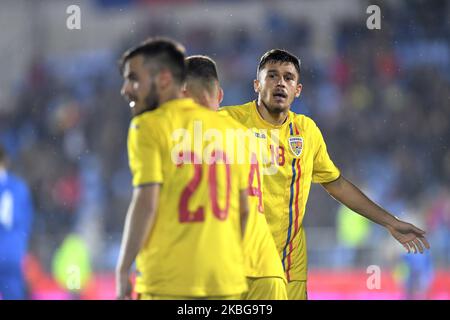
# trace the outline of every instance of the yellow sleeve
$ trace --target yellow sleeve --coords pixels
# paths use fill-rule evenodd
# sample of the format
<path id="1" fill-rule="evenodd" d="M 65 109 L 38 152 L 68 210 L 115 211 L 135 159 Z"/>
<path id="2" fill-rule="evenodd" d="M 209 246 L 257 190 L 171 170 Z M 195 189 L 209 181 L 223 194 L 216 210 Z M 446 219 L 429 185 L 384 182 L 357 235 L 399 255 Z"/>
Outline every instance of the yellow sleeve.
<path id="1" fill-rule="evenodd" d="M 222 116 L 229 116 L 231 117 L 230 113 L 228 112 L 228 108 L 224 107 L 222 107 L 218 109 L 218 114 Z"/>
<path id="2" fill-rule="evenodd" d="M 240 190 L 248 189 L 249 185 L 249 180 L 251 165 L 249 162 L 245 161 L 245 163 L 241 165 L 241 171 L 242 171 L 240 179 Z"/>
<path id="3" fill-rule="evenodd" d="M 151 183 L 163 183 L 162 161 L 161 146 L 157 135 L 154 130 L 157 124 L 144 121 L 149 118 L 137 117 L 132 120 L 129 130 L 128 139 L 128 148 L 129 162 L 132 175 L 132 183 L 134 187 L 136 187 Z"/>
<path id="4" fill-rule="evenodd" d="M 233 145 L 235 150 L 232 153 L 234 156 L 233 162 L 238 169 L 239 173 L 239 190 L 243 190 L 248 188 L 250 169 L 251 169 L 249 157 L 248 158 L 249 152 L 249 144 L 245 139 L 243 144 L 238 143 L 238 137 L 234 137 L 235 141 L 234 140 Z M 233 123 L 233 120 L 227 116 L 227 121 Z M 240 155 L 244 155 L 244 159 L 239 159 Z M 236 128 L 237 127 L 231 127 Z"/>
<path id="5" fill-rule="evenodd" d="M 312 181 L 315 183 L 325 183 L 333 181 L 337 179 L 340 175 L 340 171 L 334 164 L 330 158 L 327 149 L 325 142 L 319 128 L 314 123 L 313 130 L 313 137 L 316 148 L 314 159 Z"/>
<path id="6" fill-rule="evenodd" d="M 251 155 L 253 150 L 251 149 L 256 144 L 253 144 L 251 138 L 254 138 L 253 134 L 250 135 L 250 139 L 247 139 L 246 136 L 243 137 L 237 134 L 235 137 L 236 141 L 235 140 L 234 144 L 236 148 L 234 153 L 235 157 L 234 161 L 239 164 L 241 170 L 241 176 L 239 180 L 240 190 L 249 189 L 249 178 L 252 167 L 252 163 Z M 228 113 L 224 111 L 223 114 L 231 124 L 230 127 L 234 128 L 236 133 L 241 129 L 245 134 L 248 129 L 232 118 Z M 239 163 L 241 159 L 238 158 L 243 155 L 244 156 L 244 160 L 242 164 Z M 242 144 L 238 142 L 244 142 Z"/>

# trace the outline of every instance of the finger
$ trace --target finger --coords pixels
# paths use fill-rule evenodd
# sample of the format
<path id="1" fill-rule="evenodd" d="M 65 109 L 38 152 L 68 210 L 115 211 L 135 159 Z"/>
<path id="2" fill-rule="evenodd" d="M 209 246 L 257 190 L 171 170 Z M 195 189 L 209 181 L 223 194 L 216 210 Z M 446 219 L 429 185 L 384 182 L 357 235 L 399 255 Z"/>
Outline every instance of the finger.
<path id="1" fill-rule="evenodd" d="M 417 247 L 416 247 L 414 242 L 412 241 L 411 240 L 410 244 L 412 247 L 415 255 L 416 253 L 417 255 L 418 249 Z"/>
<path id="2" fill-rule="evenodd" d="M 425 237 L 419 237 L 420 241 L 424 244 L 425 248 L 430 249 L 430 245 Z"/>
<path id="3" fill-rule="evenodd" d="M 413 239 L 411 242 L 412 247 L 413 245 L 414 250 L 414 254 L 417 254 L 419 251 L 419 249 Z"/>
<path id="4" fill-rule="evenodd" d="M 406 249 L 408 254 L 410 253 L 410 250 L 408 245 L 406 244 L 402 244 L 405 248 Z"/>
<path id="5" fill-rule="evenodd" d="M 423 251 L 423 247 L 419 240 L 417 238 L 413 240 L 420 253 L 422 254 L 424 250 Z"/>
<path id="6" fill-rule="evenodd" d="M 415 254 L 416 253 L 416 249 L 413 243 L 411 242 L 407 242 L 407 243 L 409 247 L 411 252 Z"/>

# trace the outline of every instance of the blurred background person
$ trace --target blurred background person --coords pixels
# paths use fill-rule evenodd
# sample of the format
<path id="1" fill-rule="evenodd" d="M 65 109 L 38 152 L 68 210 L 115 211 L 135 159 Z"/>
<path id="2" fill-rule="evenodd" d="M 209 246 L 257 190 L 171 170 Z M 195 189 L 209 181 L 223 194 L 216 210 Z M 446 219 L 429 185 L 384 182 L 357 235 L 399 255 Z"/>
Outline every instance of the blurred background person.
<path id="1" fill-rule="evenodd" d="M 335 266 L 338 268 L 347 268 L 352 267 L 356 263 L 360 253 L 359 252 L 369 238 L 370 234 L 371 223 L 366 219 L 344 205 L 340 205 L 337 214 L 337 249 L 335 253 Z"/>
<path id="2" fill-rule="evenodd" d="M 24 260 L 27 253 L 30 234 L 33 216 L 33 208 L 31 196 L 27 185 L 22 179 L 7 170 L 7 158 L 6 153 L 2 145 L 0 145 L 0 299 L 12 300 L 27 299 L 27 292 L 23 269 Z"/>

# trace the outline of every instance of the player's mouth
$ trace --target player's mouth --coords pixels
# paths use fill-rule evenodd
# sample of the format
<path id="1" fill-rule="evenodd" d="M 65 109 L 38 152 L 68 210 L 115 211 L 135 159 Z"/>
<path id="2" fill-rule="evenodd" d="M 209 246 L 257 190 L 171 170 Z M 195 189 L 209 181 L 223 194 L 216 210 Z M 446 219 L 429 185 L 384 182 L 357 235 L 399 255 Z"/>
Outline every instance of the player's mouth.
<path id="1" fill-rule="evenodd" d="M 134 108 L 136 105 L 136 101 L 135 97 L 131 96 L 126 96 L 125 99 L 128 104 L 130 108 Z"/>
<path id="2" fill-rule="evenodd" d="M 287 99 L 288 95 L 285 92 L 281 91 L 276 91 L 273 95 L 274 100 L 278 102 L 283 102 Z"/>

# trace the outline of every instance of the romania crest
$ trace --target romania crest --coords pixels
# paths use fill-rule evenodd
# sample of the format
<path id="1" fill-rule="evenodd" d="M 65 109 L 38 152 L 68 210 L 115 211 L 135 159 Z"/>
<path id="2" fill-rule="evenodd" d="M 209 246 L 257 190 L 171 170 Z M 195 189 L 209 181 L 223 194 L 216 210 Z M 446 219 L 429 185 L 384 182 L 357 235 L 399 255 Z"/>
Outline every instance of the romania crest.
<path id="1" fill-rule="evenodd" d="M 301 155 L 303 147 L 303 138 L 298 136 L 292 136 L 288 138 L 289 146 L 293 154 L 297 157 L 298 157 Z"/>

